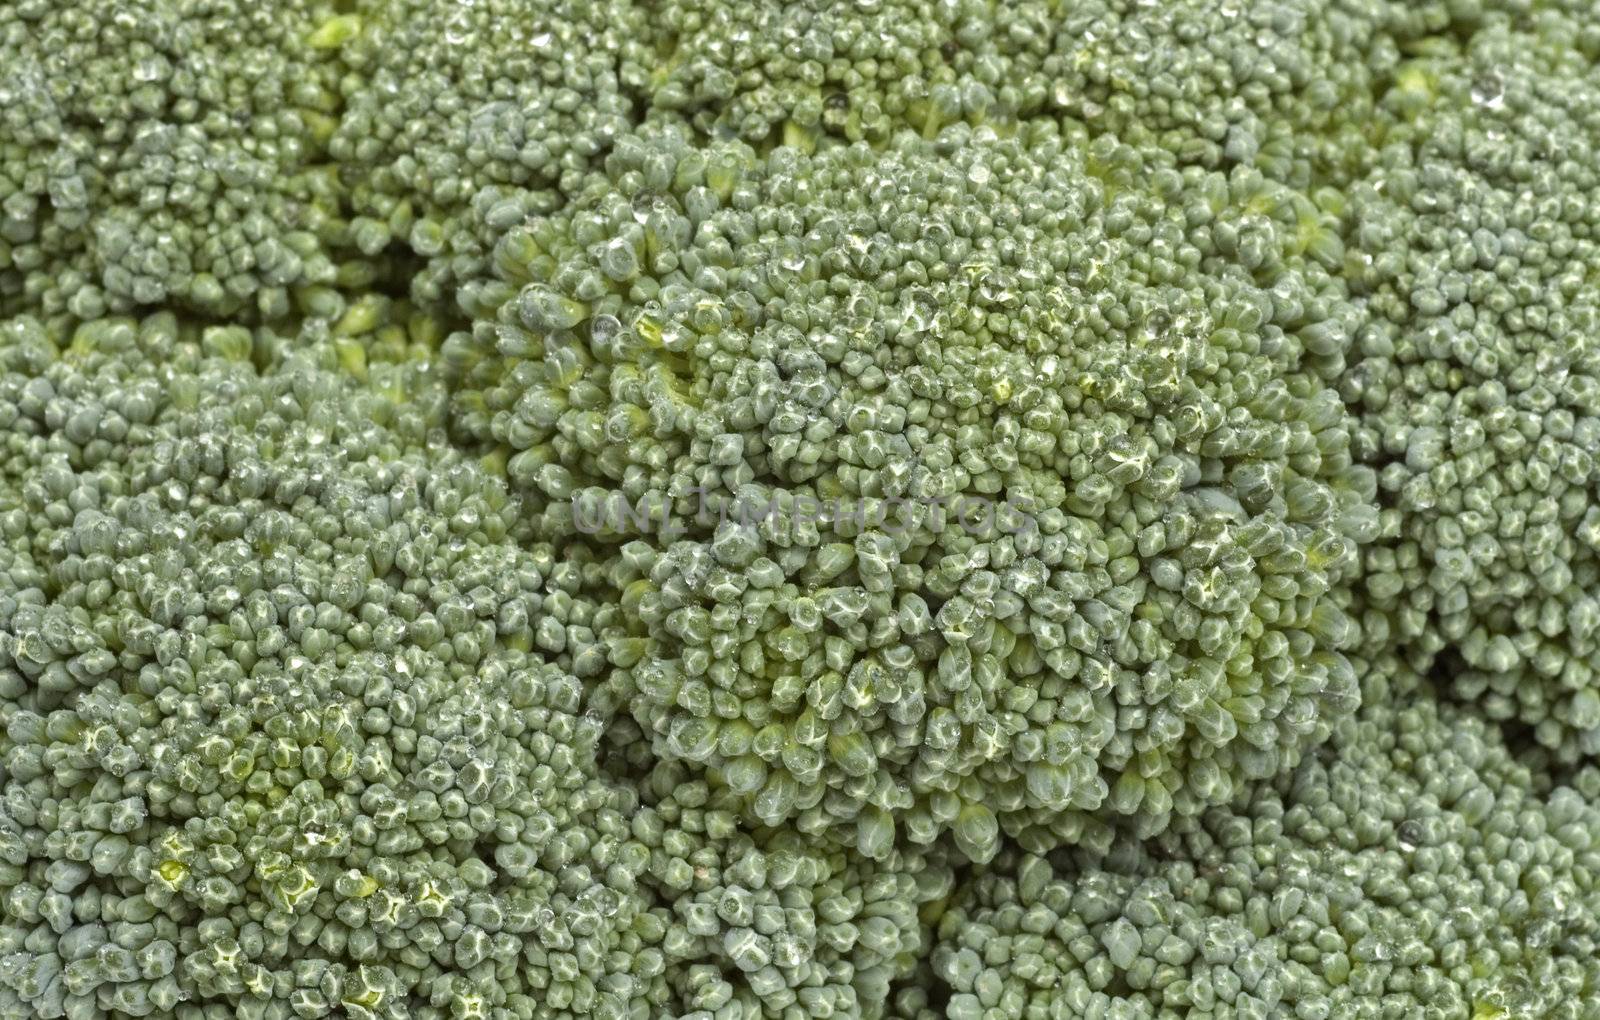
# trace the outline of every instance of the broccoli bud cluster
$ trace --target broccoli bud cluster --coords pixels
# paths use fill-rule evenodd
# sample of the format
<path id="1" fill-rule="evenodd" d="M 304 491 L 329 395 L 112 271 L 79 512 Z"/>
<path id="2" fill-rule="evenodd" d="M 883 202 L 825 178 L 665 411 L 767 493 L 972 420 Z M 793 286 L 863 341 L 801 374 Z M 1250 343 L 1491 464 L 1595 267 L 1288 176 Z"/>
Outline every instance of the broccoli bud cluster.
<path id="1" fill-rule="evenodd" d="M 336 71 L 324 57 L 317 31 L 320 2 L 299 0 L 263 5 L 243 0 L 169 0 L 147 5 L 19 0 L 0 13 L 0 311 L 54 315 L 66 311 L 82 320 L 164 303 L 223 315 L 255 310 L 274 316 L 289 313 L 295 289 L 331 282 L 337 272 L 332 248 L 343 232 L 337 172 L 321 158 L 338 109 Z"/>
<path id="2" fill-rule="evenodd" d="M 748 0 L 14 0 L 0 5 L 0 1020 L 644 1020 L 1181 1020 L 1600 1020 L 1600 220 L 1600 31 L 1588 0 Z"/>
<path id="3" fill-rule="evenodd" d="M 1592 1015 L 1600 968 L 1596 789 L 1591 781 L 1542 794 L 1497 733 L 1471 714 L 1442 706 L 1399 663 L 1386 662 L 1372 703 L 1297 767 L 1230 805 L 1182 822 L 1147 846 L 1124 845 L 1103 856 L 1011 854 L 976 877 L 940 920 L 933 969 L 952 989 L 944 1015 L 959 1020 L 1068 1015 L 1125 1020 L 1202 1014 L 1243 1018 L 1518 1017 L 1580 1018 Z"/>
<path id="4" fill-rule="evenodd" d="M 1539 743 L 1566 761 L 1600 752 L 1600 347 L 1600 311 L 1593 285 L 1600 263 L 1594 208 L 1599 94 L 1588 55 L 1600 52 L 1594 33 L 1548 11 L 1520 31 L 1479 32 L 1461 52 L 1443 46 L 1405 65 L 1383 102 L 1390 139 L 1373 174 L 1351 189 L 1351 281 L 1364 313 L 1349 374 L 1336 383 L 1359 419 L 1356 454 L 1379 469 L 1387 537 L 1368 554 L 1366 600 L 1421 668 L 1441 657 L 1450 671 L 1452 692 L 1494 718 L 1527 724 Z"/>
<path id="5" fill-rule="evenodd" d="M 872 1013 L 930 936 L 917 907 L 947 896 L 953 876 L 941 850 L 894 852 L 873 860 L 784 831 L 741 828 L 738 796 L 640 753 L 649 745 L 595 681 L 618 609 L 588 599 L 601 570 L 530 536 L 522 504 L 486 468 L 443 442 L 444 391 L 399 357 L 373 310 L 338 328 L 287 338 L 241 329 L 195 328 L 169 315 L 95 321 L 64 338 L 25 318 L 0 332 L 3 472 L 9 594 L 0 605 L 2 795 L 0 805 L 0 1011 L 31 1016 L 431 1017 L 705 1015 L 733 1004 L 759 1015 Z"/>
<path id="6" fill-rule="evenodd" d="M 1133 816 L 1146 831 L 1230 797 L 1236 783 L 1273 774 L 1353 703 L 1353 677 L 1340 652 L 1353 628 L 1327 592 L 1351 576 L 1356 544 L 1375 530 L 1373 473 L 1352 463 L 1344 407 L 1308 368 L 1340 357 L 1349 334 L 1325 265 L 1341 253 L 1316 207 L 1256 174 L 1146 167 L 1129 148 L 1040 130 L 1020 141 L 985 132 L 947 135 L 937 150 L 779 149 L 763 159 L 737 142 L 702 154 L 672 135 L 618 146 L 598 179 L 562 214 L 507 232 L 495 249 L 508 288 L 483 288 L 469 300 L 505 295 L 496 313 L 445 342 L 460 427 L 510 450 L 508 474 L 542 502 L 550 535 L 602 530 L 631 579 L 620 593 L 629 625 L 608 636 L 614 684 L 662 755 L 707 767 L 747 798 L 750 818 L 840 834 L 873 857 L 902 833 L 923 845 L 949 830 L 974 860 L 993 855 L 1000 829 L 1037 841 L 1103 839 L 1105 815 Z M 840 509 L 827 521 L 805 512 L 827 503 Z"/>
<path id="7" fill-rule="evenodd" d="M 4 334 L 5 472 L 20 482 L 6 516 L 26 516 L 34 583 L 6 604 L 1 823 L 7 834 L 0 995 L 42 1019 L 107 1009 L 133 1016 L 166 1014 L 187 999 L 232 1004 L 237 1016 L 406 1016 L 418 1000 L 457 1017 L 538 1007 L 541 1016 L 625 1015 L 642 982 L 635 969 L 648 851 L 629 832 L 637 797 L 597 769 L 604 718 L 587 709 L 581 677 L 599 669 L 605 610 L 573 597 L 580 568 L 538 544 L 519 542 L 519 506 L 483 469 L 443 445 L 440 402 L 420 383 L 400 403 L 331 369 L 332 347 L 297 348 L 268 375 L 255 370 L 249 332 L 183 328 L 170 316 L 88 323 L 60 346 L 37 323 L 14 321 Z"/>
<path id="8" fill-rule="evenodd" d="M 362 0 L 327 23 L 345 70 L 339 82 L 342 115 L 328 142 L 329 155 L 352 177 L 350 240 L 369 257 L 399 243 L 429 262 L 409 283 L 409 291 L 423 301 L 448 301 L 452 288 L 489 272 L 481 234 L 500 224 L 496 199 L 543 213 L 555 207 L 572 180 L 628 131 L 634 118 L 627 68 L 639 63 L 628 58 L 642 44 L 644 12 L 625 0 L 602 3 L 537 0 L 481 0 L 443 5 L 431 1 Z"/>

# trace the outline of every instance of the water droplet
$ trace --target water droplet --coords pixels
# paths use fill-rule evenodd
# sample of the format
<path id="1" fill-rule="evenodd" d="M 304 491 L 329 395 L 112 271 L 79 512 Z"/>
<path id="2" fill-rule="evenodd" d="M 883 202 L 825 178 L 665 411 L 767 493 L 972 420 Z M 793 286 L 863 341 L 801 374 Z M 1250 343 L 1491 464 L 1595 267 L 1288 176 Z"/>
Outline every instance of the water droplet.
<path id="1" fill-rule="evenodd" d="M 1421 827 L 1415 820 L 1408 819 L 1399 825 L 1396 832 L 1396 840 L 1398 845 L 1403 851 L 1408 852 L 1414 851 L 1421 841 Z"/>
<path id="2" fill-rule="evenodd" d="M 997 274 L 989 274 L 983 278 L 979 286 L 979 295 L 987 302 L 993 304 L 1003 304 L 1008 303 L 1014 298 L 1014 294 L 1009 287 L 1004 277 Z"/>
<path id="3" fill-rule="evenodd" d="M 620 319 L 612 315 L 603 313 L 594 317 L 590 324 L 591 337 L 594 343 L 601 346 L 610 344 L 622 330 Z"/>
<path id="4" fill-rule="evenodd" d="M 1473 102 L 1490 110 L 1500 110 L 1504 105 L 1504 77 L 1499 71 L 1493 71 L 1478 78 L 1472 86 L 1471 95 Z"/>
<path id="5" fill-rule="evenodd" d="M 903 312 L 905 328 L 912 332 L 918 333 L 927 331 L 932 326 L 938 310 L 937 301 L 929 291 L 919 289 L 908 293 Z"/>

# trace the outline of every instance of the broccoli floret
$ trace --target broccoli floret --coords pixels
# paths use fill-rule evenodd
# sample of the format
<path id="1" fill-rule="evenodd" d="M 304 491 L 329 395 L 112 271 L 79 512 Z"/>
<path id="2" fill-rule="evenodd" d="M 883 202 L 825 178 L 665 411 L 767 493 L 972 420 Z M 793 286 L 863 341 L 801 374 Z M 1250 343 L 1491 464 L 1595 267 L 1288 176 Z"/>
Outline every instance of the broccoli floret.
<path id="1" fill-rule="evenodd" d="M 897 131 L 910 130 L 932 137 L 951 123 L 992 124 L 1004 130 L 1045 107 L 1049 83 L 1039 71 L 1061 15 L 1055 2 L 1008 3 L 1002 18 L 986 0 L 871 0 L 850 4 L 799 4 L 768 0 L 733 4 L 720 0 L 671 0 L 654 5 L 649 24 L 656 51 L 647 70 L 644 98 L 652 115 L 681 117 L 708 138 L 730 133 L 754 144 L 786 144 L 808 149 L 837 141 L 884 143 Z"/>
<path id="2" fill-rule="evenodd" d="M 427 269 L 411 282 L 411 293 L 421 301 L 447 304 L 452 286 L 488 274 L 482 231 L 558 207 L 574 181 L 633 126 L 635 102 L 623 87 L 645 37 L 644 12 L 626 0 L 602 3 L 561 0 L 488 0 L 440 5 L 429 0 L 360 0 L 348 17 L 352 32 L 339 51 L 350 72 L 339 82 L 344 109 L 328 148 L 352 182 L 351 240 L 371 255 L 398 241 L 429 261 Z"/>
<path id="3" fill-rule="evenodd" d="M 0 2 L 0 1018 L 55 1020 L 643 1020 L 1178 1020 L 1596 1020 L 1600 991 L 1600 348 L 1593 196 L 1600 192 L 1600 34 L 1590 0 L 806 0 L 150 0 L 144 3 Z"/>
<path id="4" fill-rule="evenodd" d="M 681 763 L 654 759 L 639 731 L 625 726 L 612 730 L 609 765 L 633 776 L 643 804 L 632 819 L 632 833 L 652 849 L 645 880 L 659 904 L 668 998 L 658 1005 L 674 1016 L 719 1015 L 730 1008 L 747 1017 L 834 1016 L 883 1017 L 890 986 L 926 956 L 931 934 L 922 912 L 947 898 L 954 876 L 943 849 L 906 848 L 877 861 L 859 856 L 850 848 L 809 839 L 792 829 L 741 826 L 739 796 L 729 788 L 694 778 Z"/>
<path id="5" fill-rule="evenodd" d="M 1105 822 L 1127 816 L 1144 832 L 1230 796 L 1234 781 L 1270 776 L 1352 705 L 1351 676 L 1338 651 L 1351 630 L 1327 592 L 1346 578 L 1356 541 L 1372 530 L 1370 473 L 1351 466 L 1343 405 L 1302 364 L 1338 357 L 1348 336 L 1326 265 L 1342 253 L 1316 206 L 1251 172 L 1162 171 L 1147 192 L 1133 150 L 1040 128 L 1016 139 L 949 131 L 941 142 L 758 154 L 737 142 L 700 151 L 673 135 L 623 140 L 595 179 L 558 214 L 506 232 L 495 251 L 504 284 L 468 294 L 464 308 L 505 296 L 497 313 L 445 342 L 459 430 L 509 449 L 508 473 L 543 509 L 546 538 L 601 531 L 634 577 L 619 594 L 630 625 L 610 637 L 616 690 L 665 756 L 704 765 L 748 797 L 748 814 L 764 824 L 836 831 L 873 856 L 902 833 L 923 844 L 949 829 L 972 858 L 991 856 L 1001 827 L 1036 841 L 1101 839 Z"/>
<path id="6" fill-rule="evenodd" d="M 1145 1018 L 1191 1015 L 1304 1018 L 1588 1017 L 1600 979 L 1600 884 L 1595 879 L 1600 811 L 1576 789 L 1563 786 L 1543 797 L 1495 730 L 1468 712 L 1443 705 L 1397 661 L 1381 666 L 1360 716 L 1341 725 L 1331 742 L 1270 783 L 1196 819 L 1181 821 L 1147 847 L 1125 846 L 1107 856 L 1010 854 L 972 880 L 941 920 L 933 968 L 949 990 L 948 1016 L 956 1020 L 1055 1015 Z"/>
<path id="7" fill-rule="evenodd" d="M 331 281 L 336 271 L 329 247 L 343 236 L 337 169 L 324 162 L 323 149 L 338 117 L 337 68 L 321 45 L 333 4 L 304 0 L 259 4 L 244 0 L 169 0 L 119 7 L 94 2 L 20 1 L 0 8 L 0 313 L 95 317 L 163 303 L 221 315 L 248 309 L 273 317 L 287 314 L 293 288 Z"/>
<path id="8" fill-rule="evenodd" d="M 1007 134 L 1041 118 L 1067 117 L 1096 135 L 1110 134 L 1157 157 L 1219 170 L 1242 164 L 1305 187 L 1348 172 L 1371 147 L 1364 127 L 1375 87 L 1401 57 L 1395 41 L 1441 25 L 1445 15 L 1433 8 L 1397 10 L 1377 0 L 1330 4 L 1303 0 L 1275 3 L 1034 2 L 997 6 L 984 0 L 871 2 L 855 4 L 726 3 L 721 0 L 673 0 L 656 5 L 649 23 L 657 52 L 648 68 L 646 99 L 651 117 L 680 116 L 707 138 L 730 133 L 757 145 L 785 144 L 807 149 L 844 140 L 884 145 L 898 132 L 911 130 L 931 139 L 949 124 L 986 125 Z"/>
<path id="9" fill-rule="evenodd" d="M 638 796 L 600 771 L 597 749 L 607 718 L 588 701 L 584 684 L 605 662 L 597 636 L 615 611 L 581 599 L 583 563 L 524 536 L 520 504 L 490 474 L 443 443 L 442 390 L 414 372 L 352 384 L 333 344 L 295 343 L 282 362 L 257 369 L 255 337 L 243 327 L 195 329 L 161 316 L 94 322 L 63 338 L 26 319 L 8 323 L 0 337 L 3 472 L 0 516 L 26 519 L 27 585 L 0 601 L 3 754 L 0 1006 L 9 1015 L 170 1014 L 178 1002 L 225 1005 L 240 1017 L 297 1016 L 626 1016 L 642 1001 L 649 976 L 638 969 L 649 848 L 630 834 Z"/>
<path id="10" fill-rule="evenodd" d="M 1564 759 L 1600 752 L 1600 466 L 1600 307 L 1594 296 L 1600 253 L 1589 207 L 1599 182 L 1600 88 L 1587 53 L 1600 52 L 1595 30 L 1546 10 L 1517 23 L 1498 18 L 1475 31 L 1462 49 L 1445 39 L 1403 68 L 1383 102 L 1386 143 L 1373 175 L 1351 188 L 1348 280 L 1363 316 L 1349 372 L 1334 381 L 1359 419 L 1356 454 L 1379 470 L 1387 538 L 1367 553 L 1366 596 L 1381 641 L 1402 643 L 1419 669 L 1441 656 L 1466 665 L 1452 670 L 1452 692 L 1494 718 L 1527 724 L 1540 743 Z"/>
<path id="11" fill-rule="evenodd" d="M 1266 3 L 1222 0 L 1171 3 L 1140 0 L 1097 0 L 1063 5 L 1041 73 L 1050 85 L 1051 108 L 1150 153 L 1169 153 L 1177 162 L 1221 169 L 1241 164 L 1304 188 L 1342 180 L 1372 148 L 1366 134 L 1374 89 L 1400 57 L 1393 37 L 1402 20 L 1384 0 L 1284 0 Z"/>

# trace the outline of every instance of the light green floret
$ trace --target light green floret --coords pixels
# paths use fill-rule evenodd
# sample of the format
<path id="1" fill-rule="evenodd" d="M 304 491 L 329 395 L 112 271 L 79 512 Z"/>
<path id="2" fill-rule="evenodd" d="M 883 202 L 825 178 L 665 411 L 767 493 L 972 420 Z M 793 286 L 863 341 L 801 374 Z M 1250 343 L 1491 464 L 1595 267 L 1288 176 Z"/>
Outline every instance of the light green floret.
<path id="1" fill-rule="evenodd" d="M 224 315 L 242 310 L 275 318 L 288 312 L 295 288 L 327 282 L 336 274 L 329 248 L 343 236 L 339 176 L 322 155 L 338 115 L 337 68 L 318 45 L 318 26 L 333 13 L 333 4 L 310 0 L 265 4 L 227 0 L 162 0 L 134 5 L 23 0 L 0 9 L 0 312 L 89 317 L 162 304 Z"/>
<path id="2" fill-rule="evenodd" d="M 1235 1018 L 1472 1020 L 1593 1017 L 1600 992 L 1600 816 L 1586 790 L 1562 786 L 1545 795 L 1492 727 L 1467 713 L 1437 705 L 1435 692 L 1405 678 L 1407 669 L 1390 659 L 1367 685 L 1368 704 L 1328 745 L 1260 789 L 1196 819 L 1184 820 L 1145 848 L 1128 845 L 1104 858 L 1010 853 L 972 880 L 941 920 L 932 965 L 949 996 L 945 1014 L 953 1020 L 1071 1017 L 1126 1020 L 1204 1016 Z"/>
<path id="3" fill-rule="evenodd" d="M 483 232 L 509 226 L 501 199 L 517 210 L 510 222 L 560 206 L 563 194 L 639 119 L 625 87 L 625 57 L 642 46 L 644 13 L 628 2 L 574 3 L 567 0 L 502 0 L 441 4 L 426 0 L 360 0 L 346 19 L 348 34 L 340 40 L 339 56 L 349 70 L 339 84 L 344 110 L 328 147 L 351 185 L 351 240 L 368 256 L 392 244 L 407 246 L 429 264 L 409 285 L 417 300 L 449 304 L 454 286 L 489 274 Z"/>
<path id="4" fill-rule="evenodd" d="M 1540 743 L 1565 759 L 1600 752 L 1600 348 L 1599 243 L 1595 207 L 1600 130 L 1600 87 L 1591 59 L 1600 49 L 1594 26 L 1542 10 L 1516 22 L 1488 19 L 1463 48 L 1441 39 L 1405 68 L 1384 101 L 1386 145 L 1371 177 L 1350 191 L 1348 279 L 1367 322 L 1359 330 L 1350 371 L 1336 383 L 1361 424 L 1355 450 L 1379 472 L 1387 539 L 1368 554 L 1366 592 L 1374 641 L 1402 644 L 1420 669 L 1437 657 L 1466 666 L 1452 671 L 1452 692 L 1494 718 L 1525 723 Z"/>
<path id="5" fill-rule="evenodd" d="M 584 564 L 526 536 L 520 504 L 494 477 L 444 444 L 438 387 L 401 369 L 354 384 L 334 344 L 302 339 L 285 359 L 256 369 L 266 339 L 241 327 L 196 329 L 161 316 L 92 322 L 66 338 L 19 319 L 0 330 L 0 507 L 14 587 L 0 594 L 0 904 L 0 1014 L 39 1017 L 313 1018 L 630 1017 L 668 994 L 641 963 L 653 931 L 643 878 L 651 852 L 630 833 L 637 796 L 600 772 L 596 756 L 607 717 L 588 706 L 583 681 L 605 665 L 597 635 L 613 612 L 582 599 Z"/>
<path id="6" fill-rule="evenodd" d="M 902 835 L 923 844 L 950 830 L 972 858 L 991 856 L 1001 829 L 1039 841 L 1103 840 L 1118 820 L 1147 831 L 1229 796 L 1236 780 L 1273 775 L 1351 705 L 1346 619 L 1330 600 L 1370 527 L 1371 475 L 1350 466 L 1342 405 L 1303 368 L 1338 365 L 1349 333 L 1328 271 L 1343 251 L 1317 207 L 1250 172 L 1150 171 L 1155 194 L 1135 185 L 1146 169 L 1129 148 L 1039 128 L 1012 140 L 982 130 L 875 152 L 864 144 L 809 156 L 788 146 L 761 157 L 736 142 L 699 151 L 671 136 L 626 141 L 560 214 L 508 230 L 495 248 L 502 281 L 464 292 L 463 303 L 484 317 L 442 348 L 455 382 L 454 425 L 463 436 L 500 445 L 547 538 L 587 532 L 612 548 L 627 625 L 607 634 L 615 689 L 665 757 L 695 762 L 747 797 L 748 818 L 835 834 L 875 857 Z"/>

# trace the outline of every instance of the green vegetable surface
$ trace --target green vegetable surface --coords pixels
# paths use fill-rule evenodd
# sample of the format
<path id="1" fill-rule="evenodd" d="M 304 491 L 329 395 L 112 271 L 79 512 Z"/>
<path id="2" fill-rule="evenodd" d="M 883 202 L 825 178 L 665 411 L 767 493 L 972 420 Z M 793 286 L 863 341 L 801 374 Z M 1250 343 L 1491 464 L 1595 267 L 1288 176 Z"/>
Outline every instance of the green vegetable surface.
<path id="1" fill-rule="evenodd" d="M 1600 18 L 1578 0 L 752 0 L 17 0 L 0 4 L 0 1020 L 655 1020 L 1600 1020 Z"/>

